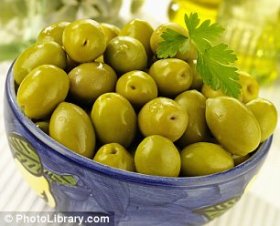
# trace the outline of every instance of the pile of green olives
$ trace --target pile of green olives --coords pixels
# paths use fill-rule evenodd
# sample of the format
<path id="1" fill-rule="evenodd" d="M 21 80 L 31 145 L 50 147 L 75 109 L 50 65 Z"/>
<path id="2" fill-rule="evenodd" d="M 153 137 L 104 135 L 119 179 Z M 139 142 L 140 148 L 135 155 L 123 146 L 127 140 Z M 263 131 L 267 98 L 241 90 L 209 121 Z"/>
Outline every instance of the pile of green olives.
<path id="1" fill-rule="evenodd" d="M 146 21 L 138 19 L 132 20 L 121 29 L 111 24 L 99 23 L 91 19 L 81 19 L 73 22 L 58 22 L 43 29 L 38 36 L 37 42 L 28 48 L 17 58 L 13 67 L 13 73 L 16 86 L 17 102 L 23 113 L 52 138 L 76 153 L 110 167 L 151 175 L 167 177 L 190 176 L 201 176 L 220 172 L 230 169 L 246 160 L 273 132 L 277 123 L 277 112 L 275 106 L 267 100 L 258 97 L 259 89 L 257 81 L 247 73 L 240 71 L 241 96 L 237 99 L 224 95 L 222 91 L 213 89 L 203 83 L 201 77 L 196 70 L 196 61 L 197 55 L 194 46 L 177 54 L 175 58 L 158 59 L 155 53 L 162 39 L 161 35 L 168 29 L 172 29 L 184 35 L 188 35 L 187 30 L 177 24 L 171 23 L 163 24 L 155 29 Z"/>

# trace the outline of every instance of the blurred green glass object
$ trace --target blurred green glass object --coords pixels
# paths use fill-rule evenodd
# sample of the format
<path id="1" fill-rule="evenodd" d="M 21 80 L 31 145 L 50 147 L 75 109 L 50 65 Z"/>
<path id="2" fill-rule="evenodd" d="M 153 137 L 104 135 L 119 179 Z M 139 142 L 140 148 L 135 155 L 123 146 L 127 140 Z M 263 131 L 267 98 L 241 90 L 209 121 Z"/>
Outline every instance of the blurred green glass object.
<path id="1" fill-rule="evenodd" d="M 280 60 L 279 56 L 280 42 L 279 36 L 280 32 L 280 4 L 279 0 L 226 0 L 221 4 L 218 15 L 218 22 L 222 24 L 226 29 L 223 38 L 237 54 L 238 58 L 237 64 L 240 69 L 246 71 L 256 77 L 261 84 L 268 84 L 274 81 L 279 73 L 277 69 Z"/>
<path id="2" fill-rule="evenodd" d="M 42 6 L 45 20 L 49 23 L 65 20 L 63 21 L 71 21 L 82 18 L 91 18 L 96 20 L 100 22 L 106 22 L 110 23 L 118 20 L 118 14 L 123 2 L 122 0 L 39 0 L 42 2 Z"/>
<path id="3" fill-rule="evenodd" d="M 184 26 L 184 16 L 186 13 L 189 14 L 192 12 L 197 12 L 202 20 L 206 20 L 209 19 L 213 22 L 217 21 L 216 20 L 219 4 L 223 1 L 221 0 L 172 0 L 169 5 L 168 14 L 170 21 L 175 22 Z"/>
<path id="4" fill-rule="evenodd" d="M 32 0 L 1 0 L 0 25 L 0 61 L 12 59 L 16 57 L 20 51 L 21 51 L 29 45 L 34 41 L 35 33 L 42 24 L 40 1 Z"/>
<path id="5" fill-rule="evenodd" d="M 125 21 L 120 15 L 120 10 L 127 7 L 129 10 L 126 12 L 131 15 L 139 11 L 145 0 L 131 0 L 127 1 L 119 0 L 0 0 L 0 61 L 13 59 L 23 50 L 36 40 L 38 34 L 42 28 L 58 21 L 68 21 L 70 22 L 82 18 L 91 18 L 100 22 L 112 23 L 121 26 Z"/>

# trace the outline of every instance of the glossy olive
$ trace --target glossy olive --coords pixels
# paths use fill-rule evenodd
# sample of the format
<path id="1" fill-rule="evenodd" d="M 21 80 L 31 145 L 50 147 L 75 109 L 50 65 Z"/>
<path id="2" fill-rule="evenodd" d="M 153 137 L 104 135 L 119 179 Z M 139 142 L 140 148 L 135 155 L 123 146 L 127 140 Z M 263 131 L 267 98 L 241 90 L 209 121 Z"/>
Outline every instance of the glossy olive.
<path id="1" fill-rule="evenodd" d="M 29 73 L 22 82 L 19 87 L 17 94 L 17 102 L 21 109 L 27 117 L 34 119 L 41 119 L 49 115 L 53 111 L 57 104 L 61 103 L 66 98 L 69 88 L 69 79 L 66 73 L 61 69 L 55 66 L 51 65 L 43 65 L 36 68 Z"/>
<path id="2" fill-rule="evenodd" d="M 165 23 L 167 24 L 163 24 L 156 28 L 152 34 L 150 41 L 150 45 L 152 50 L 155 55 L 159 46 L 159 43 L 163 41 L 163 38 L 160 36 L 169 29 L 173 30 L 187 37 L 188 37 L 188 33 L 186 29 L 179 25 L 175 23 Z M 189 48 L 184 52 L 178 52 L 176 56 L 174 57 L 191 62 L 198 57 L 194 46 L 189 41 Z"/>
<path id="3" fill-rule="evenodd" d="M 257 148 L 261 140 L 261 130 L 258 122 L 256 118 L 250 110 L 246 106 L 236 99 L 231 97 L 223 96 L 221 97 L 211 98 L 206 101 L 206 119 L 208 126 L 215 137 L 219 142 L 222 145 L 226 148 L 226 150 L 233 154 L 244 156 L 253 151 Z"/>
<path id="4" fill-rule="evenodd" d="M 188 123 L 187 129 L 179 140 L 179 144 L 183 147 L 187 146 L 186 145 L 206 140 L 208 136 L 207 131 L 207 127 L 205 115 L 206 102 L 206 98 L 199 92 L 196 90 L 190 90 L 182 93 L 175 98 L 175 101 L 184 108 L 188 115 L 189 120 Z"/>
<path id="5" fill-rule="evenodd" d="M 67 54 L 67 58 L 65 71 L 68 73 L 74 68 L 78 66 L 79 64 L 79 63 L 75 61 L 68 55 Z"/>
<path id="6" fill-rule="evenodd" d="M 20 84 L 25 77 L 30 71 L 38 66 L 46 64 L 49 64 L 54 65 L 63 69 L 66 67 L 66 55 L 64 51 L 60 45 L 55 42 L 45 42 L 41 43 L 38 43 L 33 45 L 22 52 L 16 60 L 13 67 L 13 73 L 15 81 L 18 85 Z"/>
<path id="7" fill-rule="evenodd" d="M 234 165 L 236 166 L 244 162 L 248 159 L 250 158 L 250 154 L 244 156 L 232 155 L 232 157 L 234 161 Z"/>
<path id="8" fill-rule="evenodd" d="M 134 160 L 131 154 L 121 145 L 117 143 L 110 143 L 102 146 L 96 153 L 94 157 L 94 160 L 105 165 L 107 165 L 116 168 L 129 171 L 135 171 Z"/>
<path id="9" fill-rule="evenodd" d="M 108 45 L 108 44 L 112 39 L 120 34 L 120 29 L 116 26 L 111 24 L 105 23 L 101 23 L 101 29 L 102 29 L 106 39 L 106 45 Z"/>
<path id="10" fill-rule="evenodd" d="M 83 102 L 92 104 L 95 99 L 102 94 L 105 93 L 114 91 L 116 82 L 117 80 L 117 76 L 113 69 L 109 65 L 101 63 L 94 62 L 92 63 L 87 63 L 81 64 L 70 71 L 69 75 L 70 81 L 70 93 L 72 97 Z"/>
<path id="11" fill-rule="evenodd" d="M 90 19 L 81 19 L 73 22 L 65 28 L 62 37 L 63 45 L 67 53 L 74 60 L 81 63 L 93 61 L 94 60 L 101 55 L 102 55 L 105 50 L 106 46 L 106 38 L 100 24 Z"/>
<path id="12" fill-rule="evenodd" d="M 188 116 L 186 112 L 183 107 L 182 107 L 172 99 L 162 97 L 158 97 L 150 101 L 143 106 L 139 113 L 138 118 L 138 122 L 141 133 L 145 136 L 156 135 L 160 135 L 170 139 L 172 141 L 176 141 L 182 136 L 186 129 L 188 124 Z"/>
<path id="13" fill-rule="evenodd" d="M 141 42 L 134 38 L 126 36 L 119 36 L 114 38 L 109 42 L 109 43 L 105 52 L 104 56 L 105 62 L 112 66 L 117 72 L 124 73 L 135 70 L 144 70 L 147 65 L 147 55 L 144 47 Z"/>
<path id="14" fill-rule="evenodd" d="M 96 58 L 94 62 L 101 63 L 105 63 L 104 60 L 104 56 L 103 55 L 99 56 L 97 59 Z"/>
<path id="15" fill-rule="evenodd" d="M 258 97 L 259 93 L 259 85 L 257 81 L 254 77 L 247 73 L 242 71 L 239 71 L 239 80 L 241 87 L 241 95 L 240 100 L 245 103 L 246 103 Z"/>
<path id="16" fill-rule="evenodd" d="M 190 89 L 195 89 L 200 91 L 203 85 L 203 81 L 201 76 L 196 69 L 196 64 L 192 62 L 190 63 L 189 64 L 192 70 L 193 78 L 192 83 L 190 87 Z"/>
<path id="17" fill-rule="evenodd" d="M 153 32 L 153 28 L 152 27 L 147 21 L 139 19 L 134 19 L 131 21 L 123 27 L 120 33 L 121 36 L 129 36 L 134 38 L 140 41 L 143 45 L 145 49 L 148 56 L 151 55 L 150 39 Z"/>
<path id="18" fill-rule="evenodd" d="M 225 96 L 225 95 L 223 91 L 219 89 L 220 90 L 215 90 L 210 87 L 209 85 L 203 84 L 201 89 L 201 93 L 207 98 L 213 98 L 221 96 Z"/>
<path id="19" fill-rule="evenodd" d="M 181 166 L 180 154 L 175 145 L 168 139 L 162 136 L 156 135 L 145 137 L 138 146 L 136 150 L 134 159 L 135 161 L 136 171 L 140 173 L 151 175 L 161 176 L 168 177 L 176 177 L 179 175 Z"/>
<path id="20" fill-rule="evenodd" d="M 161 36 L 167 29 L 171 29 L 187 37 L 188 37 L 188 31 L 184 28 L 178 24 L 174 23 L 165 23 L 167 24 L 162 24 L 156 28 L 152 34 L 152 35 L 150 39 L 150 45 L 153 52 L 156 53 L 156 51 L 159 45 L 159 43 L 163 41 L 162 37 Z"/>
<path id="21" fill-rule="evenodd" d="M 44 133 L 49 134 L 49 122 L 47 121 L 39 121 L 35 123 L 36 127 L 37 127 L 43 131 Z"/>
<path id="22" fill-rule="evenodd" d="M 149 70 L 149 74 L 153 77 L 157 84 L 160 93 L 165 96 L 173 96 L 178 94 L 186 90 L 191 86 L 193 78 L 192 71 L 188 63 L 184 61 L 179 59 L 172 58 L 170 59 L 164 59 L 156 61 L 150 68 Z"/>
<path id="23" fill-rule="evenodd" d="M 250 75 L 247 73 L 240 71 L 238 71 L 239 77 L 239 83 L 241 87 L 239 96 L 238 98 L 241 102 L 246 103 L 258 97 L 259 91 L 259 86 L 255 78 Z M 205 84 L 203 84 L 201 91 L 206 98 L 212 98 L 220 96 L 226 96 L 222 90 L 215 90 L 213 89 L 209 86 Z"/>
<path id="24" fill-rule="evenodd" d="M 68 148 L 77 153 L 86 157 L 91 158 L 93 157 L 95 145 L 95 132 L 91 121 L 88 115 L 83 109 L 78 106 L 71 103 L 61 102 L 56 108 L 51 117 L 49 127 L 49 133 L 51 137 Z"/>
<path id="25" fill-rule="evenodd" d="M 131 71 L 121 76 L 118 80 L 116 86 L 116 92 L 120 94 L 129 100 L 133 105 L 137 106 L 141 106 L 148 102 L 149 101 L 157 97 L 158 93 L 157 86 L 153 78 L 148 74 L 142 71 Z"/>
<path id="26" fill-rule="evenodd" d="M 234 163 L 233 159 L 230 154 L 219 145 L 205 142 L 197 142 L 199 143 L 192 144 L 186 147 L 182 150 L 181 154 L 182 174 L 185 176 L 202 176 L 225 171 L 230 169 L 234 167 Z"/>
<path id="27" fill-rule="evenodd" d="M 137 120 L 135 111 L 127 99 L 120 95 L 116 93 L 107 93 L 98 97 L 93 105 L 91 113 L 91 118 L 95 127 L 97 135 L 100 141 L 105 144 L 108 143 L 118 143 L 126 147 L 128 147 L 132 142 L 135 136 Z"/>
<path id="28" fill-rule="evenodd" d="M 61 45 L 63 45 L 62 42 L 62 35 L 65 28 L 65 27 L 69 25 L 70 23 L 65 21 L 61 21 L 50 25 L 43 29 L 39 34 L 37 40 L 37 42 L 52 41 L 54 41 Z"/>
<path id="29" fill-rule="evenodd" d="M 275 129 L 277 125 L 277 118 L 278 118 L 277 114 L 277 110 L 273 103 L 265 99 L 261 98 L 258 98 L 251 101 L 246 104 L 247 108 L 254 114 L 260 126 L 261 132 L 261 142 L 265 141 L 265 140 L 271 136 Z"/>

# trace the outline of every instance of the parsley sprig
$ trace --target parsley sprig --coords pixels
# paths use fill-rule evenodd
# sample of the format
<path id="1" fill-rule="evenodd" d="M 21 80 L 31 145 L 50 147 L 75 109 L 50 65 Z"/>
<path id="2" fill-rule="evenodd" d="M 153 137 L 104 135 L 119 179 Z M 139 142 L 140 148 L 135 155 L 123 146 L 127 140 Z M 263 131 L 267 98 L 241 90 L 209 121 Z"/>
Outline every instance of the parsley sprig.
<path id="1" fill-rule="evenodd" d="M 162 58 L 174 57 L 179 52 L 184 53 L 190 48 L 190 41 L 195 47 L 198 54 L 196 69 L 201 76 L 204 83 L 208 85 L 215 90 L 221 89 L 225 94 L 237 98 L 240 94 L 239 76 L 237 72 L 237 68 L 232 64 L 237 60 L 237 58 L 233 51 L 229 49 L 227 45 L 222 43 L 216 44 L 224 30 L 219 24 L 215 23 L 211 24 L 210 20 L 206 20 L 201 23 L 197 13 L 191 13 L 189 16 L 185 13 L 185 23 L 189 33 L 189 37 L 183 35 L 171 29 L 167 29 L 161 36 L 163 40 L 159 45 L 157 52 L 157 57 Z"/>
<path id="2" fill-rule="evenodd" d="M 159 48 L 157 50 L 157 55 L 161 57 L 159 58 L 164 58 L 173 57 L 177 54 L 178 50 L 180 52 L 184 52 L 188 50 L 189 46 L 188 39 L 187 37 L 171 29 L 168 29 L 160 36 L 165 40 L 159 44 Z M 176 41 L 176 42 L 174 41 L 175 39 Z"/>

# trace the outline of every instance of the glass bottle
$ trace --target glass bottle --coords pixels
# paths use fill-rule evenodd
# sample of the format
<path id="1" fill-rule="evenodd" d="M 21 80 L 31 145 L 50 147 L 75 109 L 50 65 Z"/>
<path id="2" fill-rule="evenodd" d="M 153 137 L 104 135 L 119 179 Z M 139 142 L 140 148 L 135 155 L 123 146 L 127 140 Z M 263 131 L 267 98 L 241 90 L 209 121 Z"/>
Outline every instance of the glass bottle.
<path id="1" fill-rule="evenodd" d="M 44 15 L 45 21 L 49 24 L 59 21 L 67 21 L 71 22 L 77 19 L 86 18 L 91 18 L 100 22 L 115 23 L 119 20 L 118 15 L 120 9 L 123 3 L 123 0 L 40 0 L 44 9 Z"/>
<path id="2" fill-rule="evenodd" d="M 225 27 L 225 31 L 223 37 L 224 42 L 229 44 L 229 45 L 236 53 L 238 58 L 237 65 L 240 69 L 246 71 L 256 77 L 261 84 L 268 83 L 275 80 L 279 72 L 277 70 L 279 56 L 280 42 L 279 36 L 280 28 L 280 4 L 279 0 L 227 0 L 222 3 L 219 10 L 218 21 L 221 25 Z"/>
<path id="3" fill-rule="evenodd" d="M 202 20 L 210 19 L 212 21 L 216 21 L 217 14 L 219 5 L 222 0 L 172 0 L 169 6 L 168 14 L 169 18 L 172 22 L 175 22 L 183 25 L 184 23 L 184 16 L 186 12 L 188 14 L 192 12 L 197 12 Z"/>
<path id="4" fill-rule="evenodd" d="M 13 59 L 17 56 L 19 52 L 24 49 L 31 44 L 34 40 L 36 33 L 42 24 L 41 9 L 40 1 L 34 0 L 1 0 L 0 26 L 0 61 L 4 60 Z"/>

